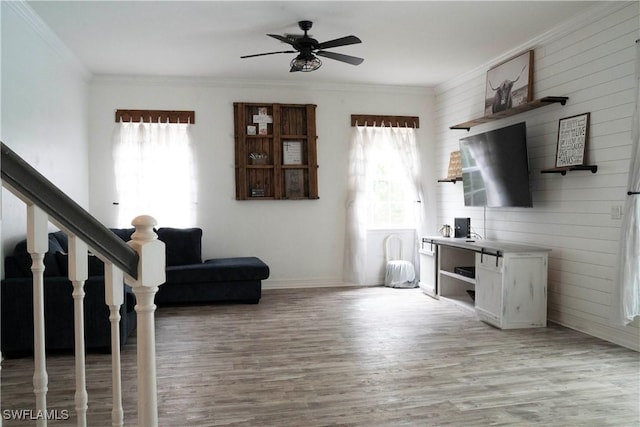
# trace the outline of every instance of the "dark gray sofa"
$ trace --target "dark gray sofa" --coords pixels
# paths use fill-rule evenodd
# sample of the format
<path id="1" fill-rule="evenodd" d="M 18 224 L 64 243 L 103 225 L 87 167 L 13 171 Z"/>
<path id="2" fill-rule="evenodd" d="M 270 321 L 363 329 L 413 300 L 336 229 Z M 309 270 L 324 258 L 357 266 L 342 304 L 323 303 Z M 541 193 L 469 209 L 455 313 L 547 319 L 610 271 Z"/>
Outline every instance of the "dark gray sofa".
<path id="1" fill-rule="evenodd" d="M 269 267 L 257 257 L 220 258 L 201 261 L 201 248 L 202 230 L 198 228 L 179 229 L 175 228 L 159 228 L 156 232 L 166 247 L 166 282 L 160 286 L 155 300 L 158 306 L 178 304 L 197 304 L 219 302 L 259 303 L 261 295 L 261 281 L 269 277 Z M 31 259 L 26 249 L 26 240 L 16 244 L 14 254 L 5 258 L 5 277 L 0 284 L 1 320 L 1 345 L 3 356 L 15 357 L 33 354 L 33 293 L 30 267 Z M 74 340 L 72 284 L 68 279 L 67 238 L 63 232 L 49 233 L 49 250 L 45 256 L 45 278 L 44 282 L 46 346 L 49 352 L 74 350 Z M 109 311 L 104 301 L 104 264 L 94 256 L 89 256 L 89 278 L 85 284 L 85 338 L 88 351 L 110 351 L 110 334 Z M 120 341 L 123 346 L 136 326 L 135 296 L 129 286 L 124 285 L 125 301 L 121 309 Z M 134 229 L 111 229 L 125 241 L 129 241 Z"/>

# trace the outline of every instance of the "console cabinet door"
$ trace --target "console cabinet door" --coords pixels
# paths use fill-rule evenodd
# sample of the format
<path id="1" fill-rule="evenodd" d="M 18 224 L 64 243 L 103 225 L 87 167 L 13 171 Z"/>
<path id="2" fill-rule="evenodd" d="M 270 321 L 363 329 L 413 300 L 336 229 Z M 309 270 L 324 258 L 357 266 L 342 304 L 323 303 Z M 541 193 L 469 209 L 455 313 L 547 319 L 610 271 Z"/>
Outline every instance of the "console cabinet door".
<path id="1" fill-rule="evenodd" d="M 481 320 L 503 329 L 539 327 L 546 327 L 547 275 L 547 253 L 508 253 L 496 260 L 495 256 L 476 254 L 476 313 Z"/>
<path id="2" fill-rule="evenodd" d="M 496 266 L 496 256 L 483 255 L 476 254 L 476 268 L 475 305 L 476 313 L 480 319 L 497 327 L 502 327 L 503 289 L 503 259 L 499 258 Z"/>
<path id="3" fill-rule="evenodd" d="M 547 261 L 548 255 L 544 253 L 530 254 L 517 254 L 508 254 L 505 261 L 504 278 L 504 294 L 503 327 L 508 328 L 542 327 L 546 326 L 547 280 Z"/>
<path id="4" fill-rule="evenodd" d="M 433 250 L 428 248 L 424 249 L 420 249 L 419 253 L 420 265 L 420 278 L 419 285 L 422 291 L 426 294 L 433 297 L 437 296 L 436 279 L 436 272 L 437 268 L 436 261 L 437 246 L 433 246 Z"/>

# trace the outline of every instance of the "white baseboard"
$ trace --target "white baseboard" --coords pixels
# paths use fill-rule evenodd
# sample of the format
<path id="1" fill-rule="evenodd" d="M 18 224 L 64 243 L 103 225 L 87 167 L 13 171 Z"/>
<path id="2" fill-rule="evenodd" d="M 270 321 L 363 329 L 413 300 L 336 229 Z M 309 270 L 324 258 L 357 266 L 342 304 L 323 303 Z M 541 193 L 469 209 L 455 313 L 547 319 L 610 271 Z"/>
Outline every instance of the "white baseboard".
<path id="1" fill-rule="evenodd" d="M 592 322 L 585 322 L 584 320 L 566 313 L 556 313 L 550 313 L 548 320 L 571 329 L 581 332 L 594 337 L 599 338 L 635 351 L 640 353 L 640 341 L 634 333 L 627 332 L 611 326 L 595 324 Z"/>
<path id="2" fill-rule="evenodd" d="M 262 290 L 275 289 L 298 289 L 311 288 L 334 287 L 366 287 L 381 286 L 385 283 L 383 278 L 379 283 L 373 283 L 361 285 L 349 282 L 345 282 L 341 279 L 333 278 L 317 278 L 315 279 L 277 279 L 273 280 L 269 279 L 262 282 Z"/>
<path id="3" fill-rule="evenodd" d="M 326 278 L 322 279 L 294 279 L 272 280 L 266 280 L 262 282 L 262 290 L 277 289 L 294 289 L 326 287 L 340 287 L 357 286 L 353 284 L 345 282 L 341 279 L 331 279 Z"/>

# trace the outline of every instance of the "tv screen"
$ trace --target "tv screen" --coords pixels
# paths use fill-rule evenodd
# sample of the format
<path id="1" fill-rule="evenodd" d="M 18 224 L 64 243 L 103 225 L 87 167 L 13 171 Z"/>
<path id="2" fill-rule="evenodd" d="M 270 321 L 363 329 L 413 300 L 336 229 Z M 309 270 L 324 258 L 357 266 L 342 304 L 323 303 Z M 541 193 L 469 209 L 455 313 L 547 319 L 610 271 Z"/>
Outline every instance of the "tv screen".
<path id="1" fill-rule="evenodd" d="M 524 122 L 460 139 L 460 145 L 465 206 L 506 207 L 532 207 L 532 202 L 529 181 L 529 174 L 526 135 L 526 126 Z"/>

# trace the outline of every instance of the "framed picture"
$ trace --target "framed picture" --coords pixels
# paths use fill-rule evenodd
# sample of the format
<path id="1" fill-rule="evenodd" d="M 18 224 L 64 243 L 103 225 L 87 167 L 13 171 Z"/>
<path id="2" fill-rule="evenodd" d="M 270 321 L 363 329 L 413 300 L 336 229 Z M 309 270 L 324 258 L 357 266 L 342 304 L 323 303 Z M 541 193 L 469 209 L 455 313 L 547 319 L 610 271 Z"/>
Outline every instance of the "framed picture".
<path id="1" fill-rule="evenodd" d="M 556 159 L 556 167 L 561 167 L 579 165 L 585 164 L 585 150 L 589 132 L 590 113 L 584 113 L 578 115 L 560 119 L 558 127 L 558 135 Z"/>
<path id="2" fill-rule="evenodd" d="M 304 171 L 300 169 L 285 169 L 285 198 L 301 198 L 305 197 L 304 184 Z"/>
<path id="3" fill-rule="evenodd" d="M 533 50 L 530 50 L 508 60 L 492 68 L 487 72 L 485 98 L 485 115 L 495 114 L 518 106 L 532 101 L 533 97 Z"/>
<path id="4" fill-rule="evenodd" d="M 302 141 L 283 141 L 283 164 L 288 165 L 298 165 L 302 164 Z"/>

